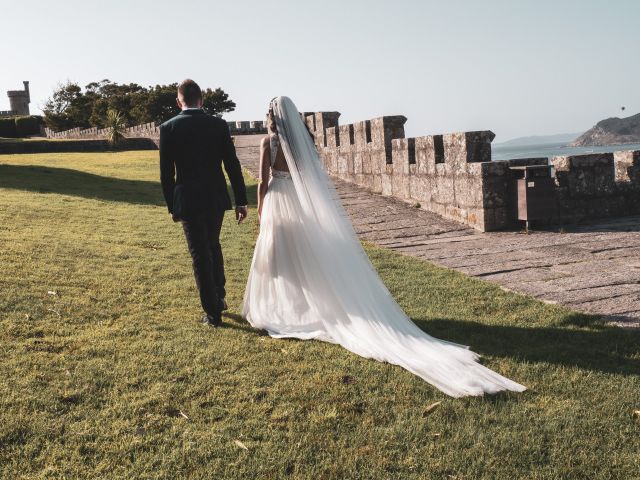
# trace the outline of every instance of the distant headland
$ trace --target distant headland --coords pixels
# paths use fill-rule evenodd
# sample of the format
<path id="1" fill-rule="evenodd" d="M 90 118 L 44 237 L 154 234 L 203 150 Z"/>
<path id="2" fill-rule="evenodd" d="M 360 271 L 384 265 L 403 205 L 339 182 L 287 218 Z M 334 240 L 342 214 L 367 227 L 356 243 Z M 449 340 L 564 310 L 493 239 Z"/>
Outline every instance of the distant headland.
<path id="1" fill-rule="evenodd" d="M 635 144 L 640 143 L 640 113 L 632 116 L 624 118 L 612 117 L 599 122 L 571 143 L 571 146 L 598 146 L 628 144 Z"/>
<path id="2" fill-rule="evenodd" d="M 544 144 L 569 143 L 580 136 L 582 133 L 566 133 L 562 134 L 528 136 L 515 138 L 510 140 L 493 144 L 502 147 L 518 147 L 539 145 Z"/>

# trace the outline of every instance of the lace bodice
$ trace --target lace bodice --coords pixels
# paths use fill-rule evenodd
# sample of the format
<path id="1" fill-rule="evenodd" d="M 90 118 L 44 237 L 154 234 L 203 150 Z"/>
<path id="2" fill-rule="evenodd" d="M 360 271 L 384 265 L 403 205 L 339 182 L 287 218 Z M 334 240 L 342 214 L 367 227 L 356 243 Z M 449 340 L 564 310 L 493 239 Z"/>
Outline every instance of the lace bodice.
<path id="1" fill-rule="evenodd" d="M 278 152 L 280 145 L 279 140 L 277 135 L 271 134 L 270 137 L 270 156 L 271 174 L 272 178 L 290 179 L 291 177 L 290 172 L 274 168 Z"/>
<path id="2" fill-rule="evenodd" d="M 277 135 L 271 134 L 269 138 L 270 142 L 270 164 L 273 169 L 273 165 L 274 166 L 279 146 L 279 140 Z"/>

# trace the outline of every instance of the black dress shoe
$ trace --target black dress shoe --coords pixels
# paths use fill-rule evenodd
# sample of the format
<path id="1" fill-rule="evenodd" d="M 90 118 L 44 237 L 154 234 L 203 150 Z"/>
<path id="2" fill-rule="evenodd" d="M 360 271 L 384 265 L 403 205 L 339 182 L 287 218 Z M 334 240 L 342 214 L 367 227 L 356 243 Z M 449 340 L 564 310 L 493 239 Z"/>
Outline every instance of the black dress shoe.
<path id="1" fill-rule="evenodd" d="M 209 326 L 216 328 L 214 327 L 220 327 L 222 324 L 222 320 L 220 316 L 215 316 L 207 314 L 205 314 L 202 318 L 201 324 Z"/>

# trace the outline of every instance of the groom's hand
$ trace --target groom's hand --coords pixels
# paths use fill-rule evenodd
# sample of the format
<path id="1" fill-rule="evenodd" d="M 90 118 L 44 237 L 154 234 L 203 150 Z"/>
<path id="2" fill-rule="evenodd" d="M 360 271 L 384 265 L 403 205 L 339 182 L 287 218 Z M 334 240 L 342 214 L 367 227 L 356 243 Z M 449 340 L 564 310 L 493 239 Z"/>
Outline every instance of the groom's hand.
<path id="1" fill-rule="evenodd" d="M 238 220 L 238 224 L 241 224 L 246 218 L 248 214 L 247 207 L 248 206 L 238 206 L 235 208 L 236 218 L 237 222 Z"/>

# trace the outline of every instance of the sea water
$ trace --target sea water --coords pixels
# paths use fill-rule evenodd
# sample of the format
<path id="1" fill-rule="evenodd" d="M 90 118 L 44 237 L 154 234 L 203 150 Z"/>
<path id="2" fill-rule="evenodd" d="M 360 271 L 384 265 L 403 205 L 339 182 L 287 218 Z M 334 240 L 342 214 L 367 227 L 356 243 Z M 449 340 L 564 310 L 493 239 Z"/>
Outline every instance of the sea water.
<path id="1" fill-rule="evenodd" d="M 550 157 L 557 156 L 577 155 L 632 150 L 640 150 L 640 144 L 633 144 L 600 146 L 576 147 L 569 146 L 565 143 L 550 143 L 543 144 L 520 146 L 501 146 L 500 144 L 492 145 L 492 160 L 502 160 L 522 158 Z"/>

